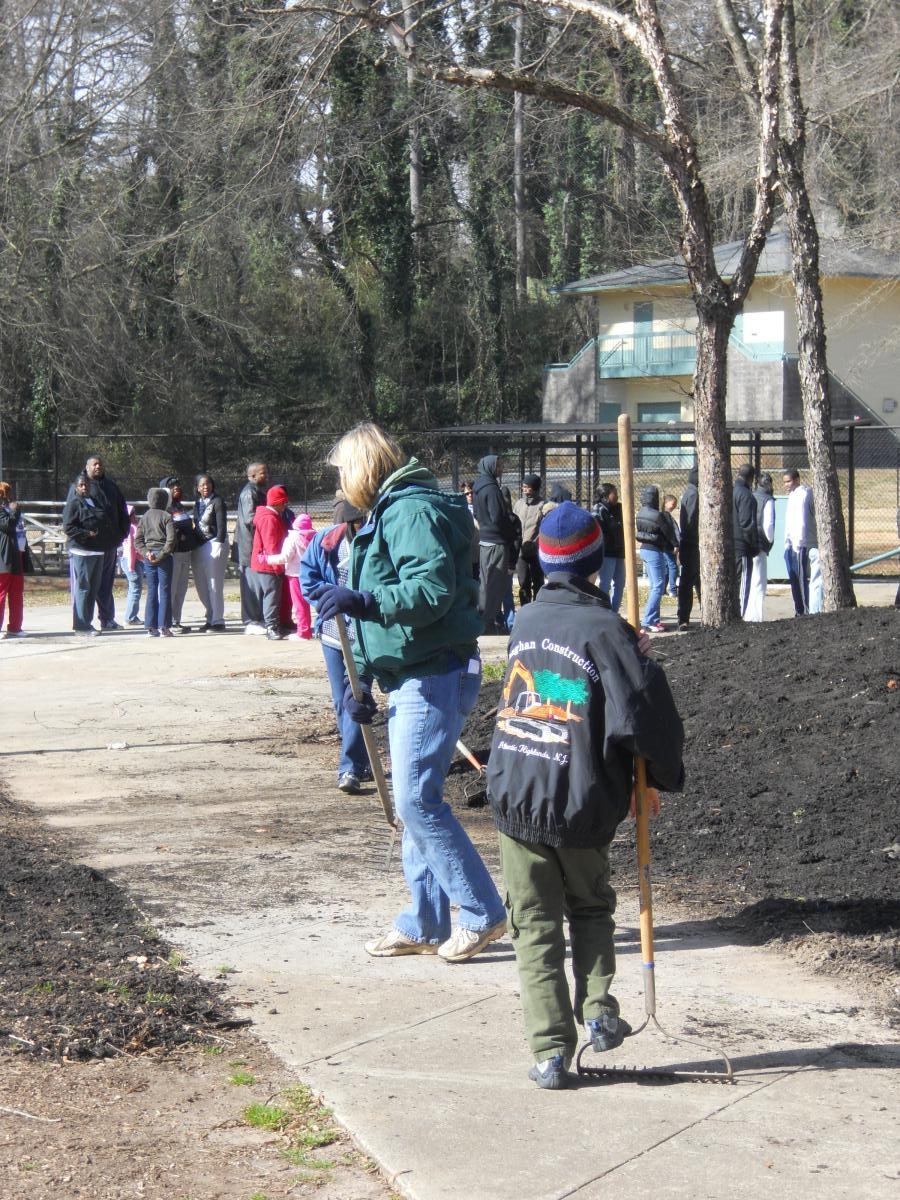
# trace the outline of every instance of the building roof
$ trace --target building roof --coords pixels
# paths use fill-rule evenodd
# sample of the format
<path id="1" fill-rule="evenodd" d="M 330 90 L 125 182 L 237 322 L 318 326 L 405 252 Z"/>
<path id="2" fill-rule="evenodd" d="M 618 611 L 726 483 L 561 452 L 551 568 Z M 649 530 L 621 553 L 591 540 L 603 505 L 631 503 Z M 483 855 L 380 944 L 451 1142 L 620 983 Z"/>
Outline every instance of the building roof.
<path id="1" fill-rule="evenodd" d="M 553 290 L 556 294 L 566 295 L 642 289 L 652 286 L 688 286 L 688 277 L 683 257 L 677 256 L 631 267 L 561 285 Z M 900 256 L 886 254 L 864 247 L 855 247 L 845 241 L 822 236 L 820 243 L 820 275 L 827 277 L 900 278 Z M 756 277 L 790 276 L 790 240 L 787 231 L 777 227 L 768 236 L 757 268 Z M 735 241 L 715 246 L 715 263 L 719 274 L 726 278 L 733 274 L 738 264 L 744 241 Z"/>

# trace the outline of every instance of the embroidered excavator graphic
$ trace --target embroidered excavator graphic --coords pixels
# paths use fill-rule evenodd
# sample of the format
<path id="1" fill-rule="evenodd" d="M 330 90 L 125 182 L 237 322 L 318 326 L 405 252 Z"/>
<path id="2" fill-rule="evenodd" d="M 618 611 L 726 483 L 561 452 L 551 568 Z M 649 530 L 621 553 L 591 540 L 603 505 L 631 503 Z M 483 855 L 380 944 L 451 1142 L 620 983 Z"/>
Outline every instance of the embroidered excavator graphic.
<path id="1" fill-rule="evenodd" d="M 550 670 L 540 670 L 533 674 L 516 658 L 505 682 L 502 694 L 505 705 L 497 714 L 497 727 L 515 738 L 542 743 L 569 744 L 568 724 L 572 722 L 579 722 L 583 719 L 572 711 L 572 706 L 586 704 L 589 694 L 588 683 L 583 679 L 568 679 Z M 512 700 L 512 694 L 517 680 L 521 682 L 521 688 Z"/>

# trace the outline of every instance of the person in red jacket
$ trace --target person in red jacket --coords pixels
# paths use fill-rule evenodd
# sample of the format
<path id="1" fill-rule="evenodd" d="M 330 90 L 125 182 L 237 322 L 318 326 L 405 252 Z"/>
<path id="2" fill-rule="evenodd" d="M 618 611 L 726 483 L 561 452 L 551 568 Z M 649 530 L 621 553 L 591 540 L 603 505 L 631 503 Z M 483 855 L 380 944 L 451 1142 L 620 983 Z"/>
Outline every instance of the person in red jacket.
<path id="1" fill-rule="evenodd" d="M 262 612 L 267 638 L 271 640 L 282 640 L 280 621 L 280 608 L 284 569 L 283 564 L 270 562 L 270 556 L 280 556 L 286 532 L 282 514 L 288 503 L 288 495 L 284 487 L 277 485 L 267 489 L 266 504 L 257 508 L 253 518 L 254 531 L 250 565 L 253 576 L 253 585 L 262 602 Z"/>

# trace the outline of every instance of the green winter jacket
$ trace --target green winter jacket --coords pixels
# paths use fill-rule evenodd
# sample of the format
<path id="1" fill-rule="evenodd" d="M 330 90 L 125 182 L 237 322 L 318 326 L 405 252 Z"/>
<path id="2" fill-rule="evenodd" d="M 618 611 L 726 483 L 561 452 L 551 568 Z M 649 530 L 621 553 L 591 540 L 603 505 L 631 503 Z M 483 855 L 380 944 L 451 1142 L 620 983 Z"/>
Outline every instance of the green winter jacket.
<path id="1" fill-rule="evenodd" d="M 441 492 L 436 478 L 414 458 L 384 480 L 367 523 L 358 531 L 352 545 L 350 575 L 352 588 L 372 593 L 379 613 L 374 620 L 356 621 L 355 660 L 359 670 L 374 676 L 383 690 L 392 690 L 407 678 L 441 673 L 451 668 L 455 661 L 465 663 L 477 650 L 477 637 L 483 626 L 477 610 L 477 586 L 471 573 L 471 545 L 475 527 L 463 496 Z"/>

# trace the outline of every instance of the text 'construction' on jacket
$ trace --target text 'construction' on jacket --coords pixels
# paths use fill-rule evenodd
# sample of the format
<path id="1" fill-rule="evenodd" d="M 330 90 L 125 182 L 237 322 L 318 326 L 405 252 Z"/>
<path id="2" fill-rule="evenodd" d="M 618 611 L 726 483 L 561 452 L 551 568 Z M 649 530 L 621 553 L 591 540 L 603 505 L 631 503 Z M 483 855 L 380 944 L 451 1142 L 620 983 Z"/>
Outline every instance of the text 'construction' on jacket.
<path id="1" fill-rule="evenodd" d="M 487 772 L 488 790 L 494 821 L 500 831 L 520 840 L 557 847 L 586 848 L 607 845 L 627 811 L 633 783 L 633 759 L 636 754 L 646 759 L 649 783 L 669 792 L 683 789 L 683 727 L 662 668 L 639 651 L 634 631 L 610 608 L 608 600 L 596 587 L 574 575 L 553 572 L 533 602 L 521 610 L 514 625 Z"/>

